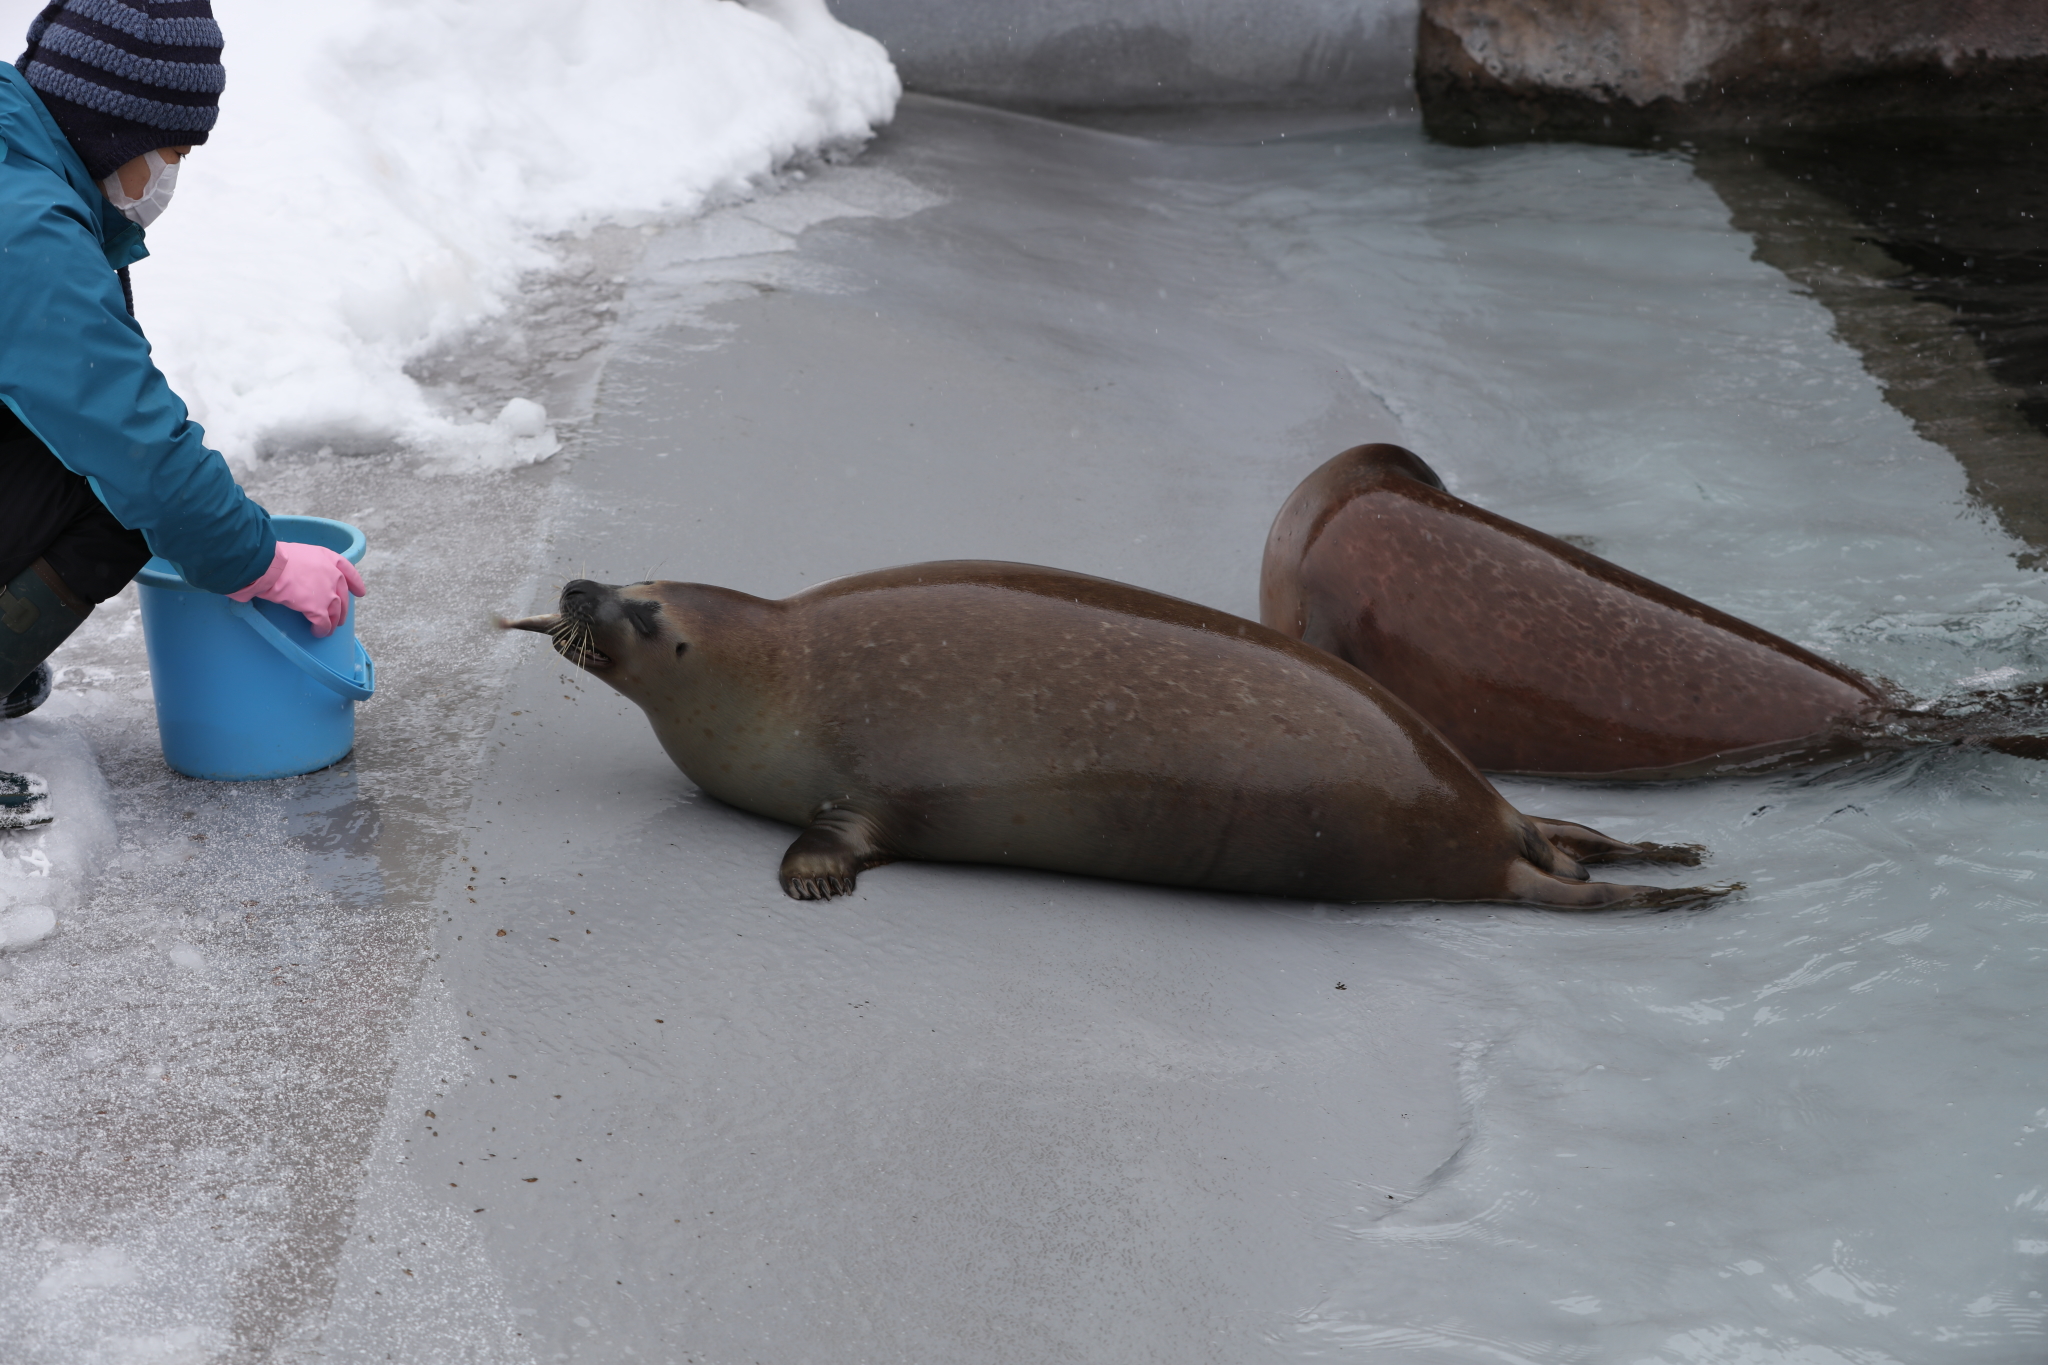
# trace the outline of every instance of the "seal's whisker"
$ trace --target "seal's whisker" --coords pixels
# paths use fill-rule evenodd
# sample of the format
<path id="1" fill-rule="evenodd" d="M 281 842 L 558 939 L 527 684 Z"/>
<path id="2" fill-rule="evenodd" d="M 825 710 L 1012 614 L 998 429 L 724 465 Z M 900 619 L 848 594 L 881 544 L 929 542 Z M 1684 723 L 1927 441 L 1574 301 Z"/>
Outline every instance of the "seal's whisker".
<path id="1" fill-rule="evenodd" d="M 587 650 L 594 639 L 592 628 L 588 622 L 565 616 L 559 622 L 551 637 L 557 653 L 571 659 Z"/>
<path id="2" fill-rule="evenodd" d="M 589 621 L 578 620 L 573 623 L 573 631 L 566 639 L 560 649 L 567 657 L 588 656 L 601 653 L 596 647 L 594 628 Z"/>

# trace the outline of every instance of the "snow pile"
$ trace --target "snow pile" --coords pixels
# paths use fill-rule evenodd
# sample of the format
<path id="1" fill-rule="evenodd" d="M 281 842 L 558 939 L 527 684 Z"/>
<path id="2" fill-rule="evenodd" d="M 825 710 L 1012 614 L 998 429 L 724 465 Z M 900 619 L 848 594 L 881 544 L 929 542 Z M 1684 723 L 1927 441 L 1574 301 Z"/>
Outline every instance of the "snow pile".
<path id="1" fill-rule="evenodd" d="M 29 773 L 48 781 L 53 823 L 24 830 L 0 831 L 0 952 L 29 947 L 48 937 L 77 905 L 86 877 L 112 844 L 115 834 L 110 799 L 104 779 L 84 739 L 73 728 L 34 714 L 0 724 L 0 770 Z"/>
<path id="2" fill-rule="evenodd" d="M 154 258 L 135 269 L 137 307 L 166 373 L 216 447 L 239 459 L 273 448 L 377 449 L 396 443 L 457 455 L 473 468 L 543 459 L 557 447 L 535 403 L 517 401 L 493 420 L 460 422 L 438 412 L 403 368 L 407 361 L 505 308 L 523 274 L 555 265 L 543 238 L 611 222 L 678 218 L 740 193 L 785 161 L 860 141 L 891 117 L 901 86 L 880 44 L 839 24 L 818 0 L 354 0 L 304 5 L 215 0 L 228 76 L 218 128 L 181 176 L 174 206 L 149 233 Z M 41 0 L 0 0 L 0 34 L 22 35 Z"/>

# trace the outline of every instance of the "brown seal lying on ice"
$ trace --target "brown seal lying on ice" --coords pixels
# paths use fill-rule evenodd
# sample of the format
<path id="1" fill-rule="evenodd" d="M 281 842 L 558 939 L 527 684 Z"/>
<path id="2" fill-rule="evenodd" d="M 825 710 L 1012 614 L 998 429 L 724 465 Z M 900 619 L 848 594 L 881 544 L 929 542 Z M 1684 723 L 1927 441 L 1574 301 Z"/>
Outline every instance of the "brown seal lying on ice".
<path id="1" fill-rule="evenodd" d="M 1375 444 L 1348 449 L 1309 475 L 1282 506 L 1267 540 L 1260 579 L 1263 623 L 1355 665 L 1415 709 L 1485 772 L 1612 778 L 1670 778 L 1791 766 L 1868 751 L 1930 743 L 1973 742 L 2028 757 L 2048 757 L 2048 741 L 2023 731 L 2040 716 L 2042 688 L 1973 694 L 1950 708 L 1917 708 L 1896 690 L 1548 535 L 1460 500 L 1420 458 L 1396 445 Z"/>
<path id="2" fill-rule="evenodd" d="M 570 582 L 555 614 L 502 624 L 549 634 L 560 653 L 643 707 L 665 751 L 692 781 L 726 803 L 803 828 L 781 863 L 780 882 L 789 896 L 813 900 L 850 892 L 860 870 L 898 859 L 1008 864 L 1126 880 L 1337 901 L 1497 901 L 1575 909 L 1692 903 L 1717 892 L 1589 882 L 1582 863 L 1698 860 L 1696 848 L 1629 845 L 1577 825 L 1524 817 L 1415 713 L 1352 667 L 1254 623 L 1198 605 L 1082 574 L 1015 564 L 963 561 L 908 566 L 836 580 L 778 602 L 702 584 Z"/>

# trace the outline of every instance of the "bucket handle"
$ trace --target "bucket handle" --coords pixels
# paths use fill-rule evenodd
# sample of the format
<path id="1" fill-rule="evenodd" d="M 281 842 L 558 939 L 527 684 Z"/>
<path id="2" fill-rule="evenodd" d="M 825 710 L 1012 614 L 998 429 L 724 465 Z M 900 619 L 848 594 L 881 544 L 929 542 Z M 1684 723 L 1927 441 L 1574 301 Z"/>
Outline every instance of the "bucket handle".
<path id="1" fill-rule="evenodd" d="M 360 640 L 354 640 L 359 672 L 367 681 L 360 683 L 332 669 L 292 641 L 249 603 L 229 600 L 228 609 L 304 673 L 345 699 L 351 701 L 368 701 L 376 690 L 374 664 Z"/>

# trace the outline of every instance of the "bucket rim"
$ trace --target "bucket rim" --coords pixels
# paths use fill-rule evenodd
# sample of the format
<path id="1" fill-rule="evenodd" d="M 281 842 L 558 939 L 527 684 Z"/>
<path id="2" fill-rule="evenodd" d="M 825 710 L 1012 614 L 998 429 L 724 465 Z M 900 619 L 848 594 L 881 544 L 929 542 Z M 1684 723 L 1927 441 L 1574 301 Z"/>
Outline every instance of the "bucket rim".
<path id="1" fill-rule="evenodd" d="M 271 515 L 270 522 L 276 540 L 322 544 L 335 549 L 352 564 L 360 564 L 368 544 L 364 533 L 354 525 L 334 519 L 300 515 Z M 159 556 L 153 556 L 137 575 L 136 581 L 145 586 L 167 589 L 195 591 L 201 590 L 186 580 L 173 564 Z"/>

